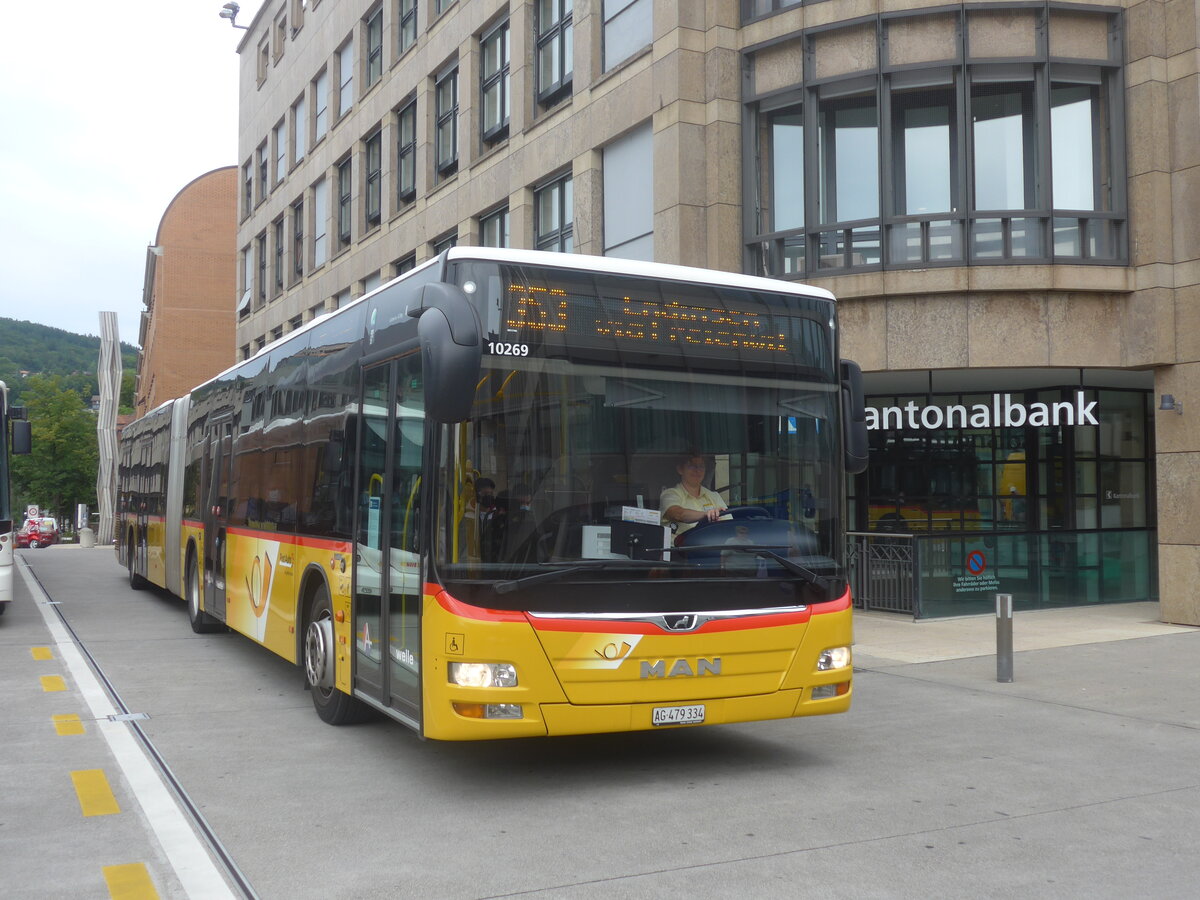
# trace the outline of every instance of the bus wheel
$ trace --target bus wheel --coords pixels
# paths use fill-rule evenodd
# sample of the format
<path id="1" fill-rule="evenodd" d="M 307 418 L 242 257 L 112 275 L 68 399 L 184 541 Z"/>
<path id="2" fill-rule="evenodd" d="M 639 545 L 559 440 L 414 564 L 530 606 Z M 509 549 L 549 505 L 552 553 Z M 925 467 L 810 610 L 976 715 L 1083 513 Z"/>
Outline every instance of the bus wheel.
<path id="1" fill-rule="evenodd" d="M 135 544 L 131 537 L 127 547 L 127 560 L 129 584 L 131 589 L 136 590 L 143 590 L 147 585 L 147 581 L 135 571 Z"/>
<path id="2" fill-rule="evenodd" d="M 332 725 L 352 724 L 370 719 L 372 711 L 363 703 L 337 689 L 334 683 L 335 639 L 332 614 L 328 589 L 323 583 L 313 594 L 310 605 L 309 623 L 305 631 L 304 648 L 304 665 L 306 679 L 318 717 Z"/>
<path id="3" fill-rule="evenodd" d="M 191 628 L 196 634 L 214 633 L 226 630 L 225 625 L 219 620 L 200 609 L 201 591 L 198 573 L 198 568 L 195 555 L 189 553 L 187 565 L 186 586 L 186 600 Z"/>

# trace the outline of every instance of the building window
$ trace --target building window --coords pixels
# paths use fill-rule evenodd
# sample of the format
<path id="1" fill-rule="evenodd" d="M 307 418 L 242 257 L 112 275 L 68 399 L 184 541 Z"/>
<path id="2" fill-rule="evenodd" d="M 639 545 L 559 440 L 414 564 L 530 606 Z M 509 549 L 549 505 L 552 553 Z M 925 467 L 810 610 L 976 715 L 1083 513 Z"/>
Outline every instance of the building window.
<path id="1" fill-rule="evenodd" d="M 573 205 L 571 176 L 567 175 L 535 189 L 535 249 L 562 252 L 572 252 L 573 236 Z"/>
<path id="2" fill-rule="evenodd" d="M 379 225 L 381 220 L 381 171 L 382 135 L 378 130 L 365 141 L 365 194 L 364 199 L 365 217 L 367 228 Z"/>
<path id="3" fill-rule="evenodd" d="M 337 115 L 339 119 L 347 114 L 353 105 L 353 71 L 354 67 L 353 38 L 350 38 L 338 52 L 339 77 L 338 104 Z"/>
<path id="4" fill-rule="evenodd" d="M 270 61 L 269 38 L 265 34 L 257 50 L 257 85 L 260 89 L 265 82 L 269 67 Z"/>
<path id="5" fill-rule="evenodd" d="M 415 253 L 412 253 L 398 260 L 394 263 L 395 275 L 399 276 L 415 268 L 416 266 L 416 258 Z"/>
<path id="6" fill-rule="evenodd" d="M 434 0 L 434 13 L 439 16 L 447 10 L 456 0 Z"/>
<path id="7" fill-rule="evenodd" d="M 325 263 L 328 257 L 328 181 L 323 178 L 314 185 L 313 200 L 313 265 L 318 268 Z"/>
<path id="8" fill-rule="evenodd" d="M 458 135 L 458 70 L 456 66 L 437 78 L 435 90 L 436 106 L 435 159 L 439 177 L 447 177 L 456 171 L 458 159 L 457 139 Z"/>
<path id="9" fill-rule="evenodd" d="M 249 344 L 244 344 L 240 349 L 240 358 L 243 360 L 249 359 L 251 351 Z"/>
<path id="10" fill-rule="evenodd" d="M 303 323 L 303 317 L 298 315 L 291 318 L 288 323 L 289 331 L 294 331 L 300 328 Z"/>
<path id="11" fill-rule="evenodd" d="M 922 68 L 904 59 L 892 70 L 851 77 L 832 72 L 784 94 L 773 84 L 771 97 L 751 106 L 755 145 L 744 158 L 756 168 L 757 200 L 747 248 L 747 269 L 772 276 L 797 276 L 866 267 L 890 268 L 1061 261 L 1118 264 L 1127 257 L 1124 176 L 1113 168 L 1123 157 L 1123 137 L 1112 124 L 1120 119 L 1120 21 L 1106 13 L 1095 14 L 1108 28 L 1091 30 L 1096 43 L 1076 51 L 1088 64 L 1069 64 L 1049 55 L 1049 43 L 1036 37 L 1054 14 L 1021 13 L 1029 33 L 1014 37 L 1013 26 L 980 19 L 978 42 L 1002 26 L 1015 47 L 1044 48 L 1019 57 L 970 63 L 954 36 L 975 13 L 960 11 L 876 21 L 877 36 L 907 27 L 906 42 L 921 34 L 943 46 L 922 51 L 923 58 L 950 58 Z M 816 50 L 812 71 L 822 71 L 821 41 L 832 47 L 861 47 L 872 26 L 857 23 L 843 41 L 827 29 L 800 39 Z M 913 52 L 902 40 L 892 44 L 877 43 L 881 54 Z M 1112 63 L 1092 65 L 1107 52 Z"/>
<path id="12" fill-rule="evenodd" d="M 350 288 L 347 288 L 334 295 L 333 302 L 335 310 L 341 308 L 349 303 L 351 299 L 351 292 Z"/>
<path id="13" fill-rule="evenodd" d="M 269 159 L 268 144 L 265 140 L 259 147 L 257 151 L 258 185 L 258 191 L 257 202 L 261 202 L 266 199 L 270 191 L 269 172 Z"/>
<path id="14" fill-rule="evenodd" d="M 252 211 L 254 205 L 253 184 L 254 186 L 253 167 L 252 162 L 247 161 L 242 167 L 243 187 L 243 218 L 247 217 Z"/>
<path id="15" fill-rule="evenodd" d="M 304 272 L 304 201 L 302 199 L 293 204 L 292 211 L 292 262 L 294 279 L 298 281 L 302 279 Z"/>
<path id="16" fill-rule="evenodd" d="M 285 238 L 285 229 L 284 220 L 281 218 L 274 223 L 273 234 L 274 253 L 273 268 L 274 294 L 279 295 L 284 288 Z"/>
<path id="17" fill-rule="evenodd" d="M 255 255 L 257 264 L 256 297 L 258 302 L 255 307 L 257 309 L 265 302 L 267 294 L 267 275 L 266 271 L 267 257 L 267 235 L 264 231 L 258 237 L 256 241 Z"/>
<path id="18" fill-rule="evenodd" d="M 509 42 L 509 25 L 507 20 L 492 29 L 481 38 L 481 58 L 482 136 L 485 143 L 496 143 L 507 136 L 510 117 L 509 78 L 510 63 Z"/>
<path id="19" fill-rule="evenodd" d="M 433 254 L 436 256 L 457 245 L 458 242 L 457 229 L 446 234 L 434 239 L 431 243 Z"/>
<path id="20" fill-rule="evenodd" d="M 277 18 L 274 23 L 273 54 L 273 60 L 276 64 L 282 58 L 285 48 L 287 36 L 287 21 L 286 12 Z"/>
<path id="21" fill-rule="evenodd" d="M 352 160 L 348 158 L 337 166 L 337 188 L 338 192 L 337 207 L 337 235 L 339 250 L 350 243 L 352 236 Z"/>
<path id="22" fill-rule="evenodd" d="M 603 211 L 604 255 L 649 261 L 654 259 L 653 225 L 654 199 L 653 132 L 650 121 L 603 148 Z"/>
<path id="23" fill-rule="evenodd" d="M 414 100 L 401 109 L 398 115 L 397 179 L 397 195 L 400 205 L 410 202 L 415 198 L 416 118 L 416 101 Z"/>
<path id="24" fill-rule="evenodd" d="M 318 141 L 327 133 L 329 124 L 329 114 L 328 110 L 329 98 L 329 78 L 327 70 L 322 70 L 314 81 L 314 141 Z"/>
<path id="25" fill-rule="evenodd" d="M 287 145 L 287 139 L 286 120 L 281 120 L 274 129 L 275 159 L 275 175 L 274 182 L 277 184 L 282 181 L 286 173 Z"/>
<path id="26" fill-rule="evenodd" d="M 292 25 L 291 32 L 293 36 L 299 32 L 303 25 L 305 11 L 307 4 L 307 0 L 291 0 L 291 19 Z"/>
<path id="27" fill-rule="evenodd" d="M 872 90 L 867 93 L 819 101 L 817 136 L 821 166 L 818 176 L 818 220 L 822 226 L 875 218 L 879 217 L 879 159 L 877 106 L 875 94 Z M 879 228 L 873 225 L 860 228 L 843 228 L 821 232 L 819 267 L 830 268 L 878 263 L 880 259 Z"/>
<path id="28" fill-rule="evenodd" d="M 254 291 L 254 262 L 253 243 L 246 246 L 242 252 L 242 279 L 243 293 L 239 301 L 238 308 L 239 319 L 245 318 L 251 312 L 251 302 Z"/>
<path id="29" fill-rule="evenodd" d="M 308 319 L 311 321 L 325 314 L 325 303 L 322 301 L 311 308 L 308 312 Z"/>
<path id="30" fill-rule="evenodd" d="M 402 55 L 407 49 L 415 44 L 417 37 L 417 0 L 399 0 L 398 7 L 399 29 L 399 51 Z"/>
<path id="31" fill-rule="evenodd" d="M 293 165 L 297 164 L 302 161 L 307 151 L 306 142 L 308 127 L 306 119 L 306 106 L 305 99 L 302 95 L 293 106 L 291 120 L 293 135 L 293 154 L 292 161 Z"/>
<path id="32" fill-rule="evenodd" d="M 652 28 L 653 8 L 651 0 L 603 0 L 603 47 L 604 71 L 608 71 L 652 43 Z"/>
<path id="33" fill-rule="evenodd" d="M 283 335 L 283 329 L 282 325 L 273 327 L 270 333 L 270 340 L 275 341 L 281 339 Z"/>
<path id="34" fill-rule="evenodd" d="M 747 20 L 783 10 L 792 7 L 801 5 L 806 0 L 741 0 L 743 18 Z"/>
<path id="35" fill-rule="evenodd" d="M 536 13 L 536 66 L 537 100 L 544 105 L 557 101 L 561 95 L 570 90 L 573 72 L 572 15 L 572 0 L 537 0 Z"/>
<path id="36" fill-rule="evenodd" d="M 486 247 L 505 248 L 510 246 L 509 237 L 509 208 L 505 207 L 480 218 L 480 239 L 481 245 Z"/>
<path id="37" fill-rule="evenodd" d="M 369 89 L 381 79 L 382 69 L 383 29 L 382 8 L 375 11 L 366 21 L 366 43 L 367 51 L 366 82 L 365 89 Z"/>

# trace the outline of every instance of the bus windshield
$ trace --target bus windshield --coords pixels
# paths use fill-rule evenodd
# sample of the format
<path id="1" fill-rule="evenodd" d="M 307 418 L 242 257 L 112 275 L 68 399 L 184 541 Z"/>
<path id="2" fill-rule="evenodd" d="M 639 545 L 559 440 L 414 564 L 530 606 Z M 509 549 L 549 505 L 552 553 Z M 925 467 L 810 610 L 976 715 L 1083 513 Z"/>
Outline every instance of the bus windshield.
<path id="1" fill-rule="evenodd" d="M 839 477 L 838 388 L 828 369 L 828 352 L 816 316 L 788 318 L 776 311 L 772 327 L 784 333 L 808 335 L 790 361 L 746 359 L 737 353 L 675 351 L 671 360 L 614 342 L 606 347 L 591 331 L 579 328 L 493 335 L 513 338 L 486 355 L 471 419 L 446 429 L 442 449 L 440 521 L 433 554 L 436 577 L 459 599 L 490 608 L 589 613 L 791 605 L 830 599 L 841 577 Z M 712 524 L 689 526 L 664 519 L 663 491 L 680 486 L 687 463 L 704 469 L 703 484 L 730 511 Z M 622 589 L 638 583 L 652 589 Z"/>

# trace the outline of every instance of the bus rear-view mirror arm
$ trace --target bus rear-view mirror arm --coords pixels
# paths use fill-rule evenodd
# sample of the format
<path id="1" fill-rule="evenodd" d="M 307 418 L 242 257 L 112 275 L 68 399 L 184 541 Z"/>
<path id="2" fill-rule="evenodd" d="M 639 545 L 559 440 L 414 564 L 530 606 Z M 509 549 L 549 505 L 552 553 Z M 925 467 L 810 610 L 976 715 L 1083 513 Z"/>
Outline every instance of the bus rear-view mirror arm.
<path id="1" fill-rule="evenodd" d="M 843 439 L 846 474 L 859 474 L 866 469 L 868 461 L 869 442 L 866 421 L 862 371 L 858 364 L 850 360 L 842 359 L 840 363 L 843 415 Z"/>
<path id="2" fill-rule="evenodd" d="M 478 314 L 469 298 L 457 286 L 444 283 L 432 283 L 422 288 L 418 302 L 410 305 L 406 311 L 409 316 L 418 319 L 418 336 L 421 348 L 426 414 L 435 420 L 444 423 L 461 422 L 469 416 L 480 374 L 482 354 L 481 328 Z"/>

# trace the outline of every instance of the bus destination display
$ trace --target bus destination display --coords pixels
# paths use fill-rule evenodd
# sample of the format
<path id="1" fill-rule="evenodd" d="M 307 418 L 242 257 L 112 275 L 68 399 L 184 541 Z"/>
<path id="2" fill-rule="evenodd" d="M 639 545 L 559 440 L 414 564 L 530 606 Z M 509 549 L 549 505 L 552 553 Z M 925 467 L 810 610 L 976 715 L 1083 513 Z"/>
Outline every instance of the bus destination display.
<path id="1" fill-rule="evenodd" d="M 669 297 L 641 298 L 624 295 L 603 296 L 551 286 L 509 284 L 503 324 L 508 332 L 529 343 L 543 343 L 549 335 L 560 335 L 570 344 L 588 344 L 599 341 L 638 345 L 646 351 L 682 349 L 693 352 L 776 355 L 796 354 L 800 341 L 791 331 L 800 320 L 749 309 L 755 304 L 748 299 L 744 304 L 731 303 L 727 308 L 716 308 L 684 298 L 674 299 Z"/>

